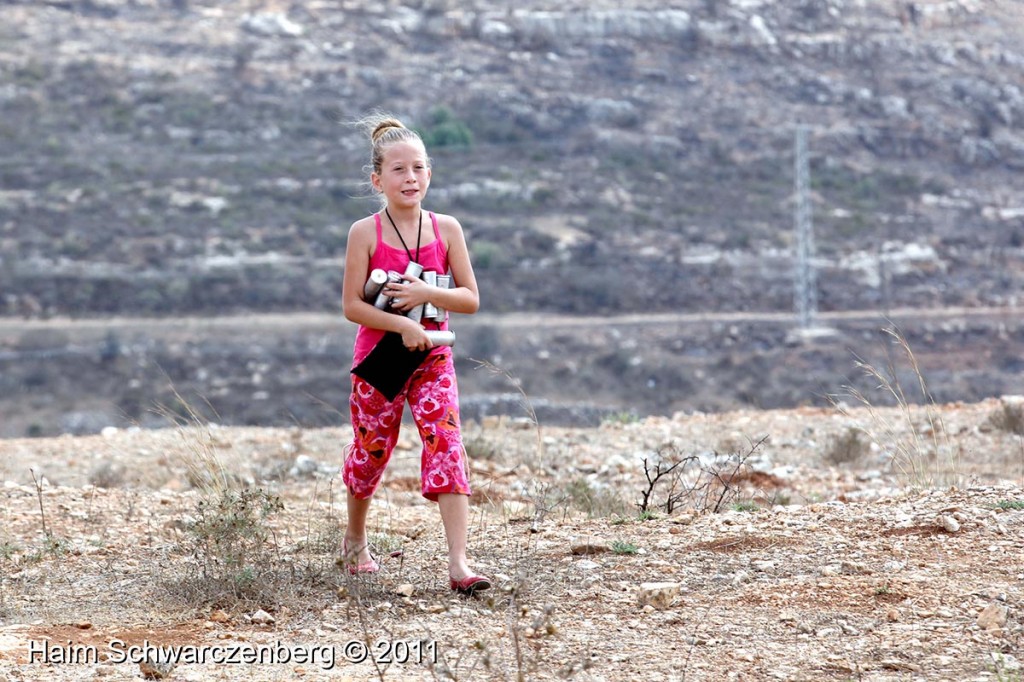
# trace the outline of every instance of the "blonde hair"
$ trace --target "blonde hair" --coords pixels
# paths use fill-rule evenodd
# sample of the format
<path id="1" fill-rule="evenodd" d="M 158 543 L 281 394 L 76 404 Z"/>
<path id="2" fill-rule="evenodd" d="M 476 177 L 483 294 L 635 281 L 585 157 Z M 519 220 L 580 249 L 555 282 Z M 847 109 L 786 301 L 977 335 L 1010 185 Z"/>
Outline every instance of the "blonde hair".
<path id="1" fill-rule="evenodd" d="M 362 125 L 369 130 L 371 145 L 370 169 L 379 175 L 381 173 L 384 153 L 392 145 L 399 142 L 416 141 L 425 148 L 421 137 L 416 131 L 406 127 L 399 119 L 387 114 L 376 114 L 363 120 Z M 430 164 L 429 155 L 426 162 Z"/>

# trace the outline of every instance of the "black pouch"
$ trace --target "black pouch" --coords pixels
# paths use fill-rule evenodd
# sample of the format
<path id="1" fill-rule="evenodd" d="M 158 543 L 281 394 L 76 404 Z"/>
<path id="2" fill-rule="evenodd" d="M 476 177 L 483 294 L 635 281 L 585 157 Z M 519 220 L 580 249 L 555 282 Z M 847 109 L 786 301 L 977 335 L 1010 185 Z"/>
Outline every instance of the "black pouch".
<path id="1" fill-rule="evenodd" d="M 395 399 L 414 372 L 418 369 L 429 354 L 430 350 L 409 350 L 403 344 L 401 335 L 395 332 L 387 332 L 383 337 L 359 364 L 352 369 L 351 373 L 363 379 L 385 396 L 390 402 Z"/>

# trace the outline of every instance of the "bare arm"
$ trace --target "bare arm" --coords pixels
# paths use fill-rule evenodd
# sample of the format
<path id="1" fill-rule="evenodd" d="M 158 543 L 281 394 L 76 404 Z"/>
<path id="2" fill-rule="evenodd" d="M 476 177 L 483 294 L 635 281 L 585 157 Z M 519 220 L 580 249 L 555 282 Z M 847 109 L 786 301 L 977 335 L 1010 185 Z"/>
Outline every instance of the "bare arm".
<path id="1" fill-rule="evenodd" d="M 441 233 L 447 242 L 449 264 L 456 287 L 448 290 L 438 290 L 431 301 L 435 305 L 456 313 L 473 314 L 479 310 L 480 302 L 478 287 L 462 227 L 456 219 L 449 216 L 444 216 L 445 220 L 440 225 Z"/>
<path id="2" fill-rule="evenodd" d="M 396 298 L 395 308 L 404 312 L 427 302 L 452 312 L 464 314 L 474 314 L 479 308 L 479 293 L 462 227 L 454 217 L 439 214 L 439 229 L 446 244 L 449 264 L 456 288 L 444 289 L 429 286 L 420 279 L 407 279 L 401 283 L 389 283 L 385 289 L 385 293 Z"/>

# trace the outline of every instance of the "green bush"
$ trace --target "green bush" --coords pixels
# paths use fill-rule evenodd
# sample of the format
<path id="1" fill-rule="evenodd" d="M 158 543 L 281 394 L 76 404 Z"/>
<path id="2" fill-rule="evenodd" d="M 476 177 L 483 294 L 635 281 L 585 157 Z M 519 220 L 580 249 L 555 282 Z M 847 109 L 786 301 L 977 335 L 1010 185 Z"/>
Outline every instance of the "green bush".
<path id="1" fill-rule="evenodd" d="M 441 106 L 432 111 L 429 118 L 430 122 L 427 127 L 417 130 L 428 149 L 436 147 L 468 148 L 472 146 L 473 140 L 473 134 L 469 127 L 463 122 L 456 118 L 452 111 Z"/>
<path id="2" fill-rule="evenodd" d="M 503 267 L 510 264 L 509 255 L 509 249 L 497 243 L 485 240 L 477 240 L 472 243 L 470 247 L 471 257 L 475 267 L 481 270 Z"/>
<path id="3" fill-rule="evenodd" d="M 614 554 L 621 555 L 633 555 L 637 554 L 639 549 L 635 544 L 630 542 L 617 540 L 612 543 L 611 549 Z"/>

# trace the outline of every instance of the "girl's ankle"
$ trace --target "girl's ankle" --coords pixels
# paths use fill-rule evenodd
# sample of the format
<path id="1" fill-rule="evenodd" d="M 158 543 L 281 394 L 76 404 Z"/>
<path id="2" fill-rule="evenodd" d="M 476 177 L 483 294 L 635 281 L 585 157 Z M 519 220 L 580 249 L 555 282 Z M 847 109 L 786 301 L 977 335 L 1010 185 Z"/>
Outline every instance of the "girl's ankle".
<path id="1" fill-rule="evenodd" d="M 473 574 L 473 572 L 466 562 L 462 562 L 460 563 L 449 563 L 448 570 L 449 577 L 455 579 L 460 579 Z"/>

